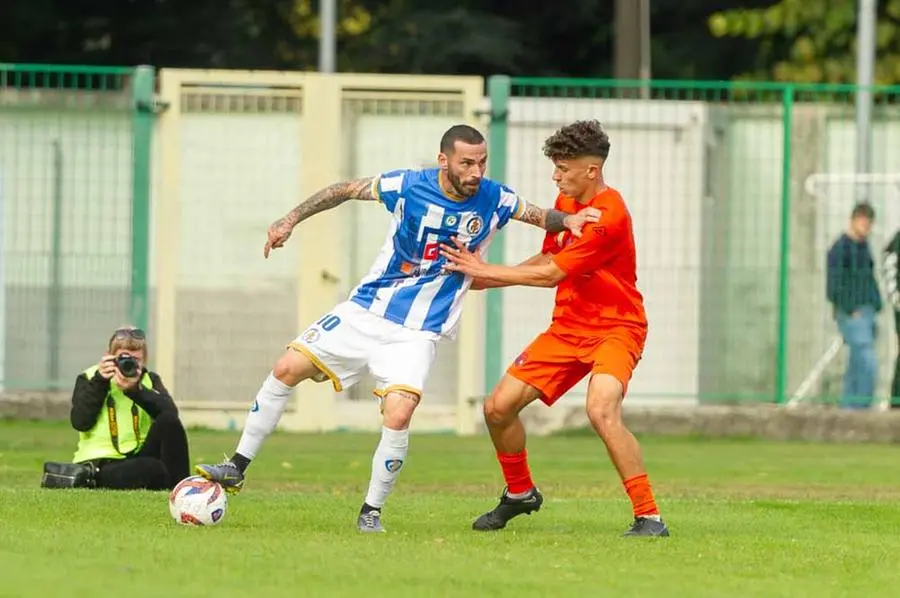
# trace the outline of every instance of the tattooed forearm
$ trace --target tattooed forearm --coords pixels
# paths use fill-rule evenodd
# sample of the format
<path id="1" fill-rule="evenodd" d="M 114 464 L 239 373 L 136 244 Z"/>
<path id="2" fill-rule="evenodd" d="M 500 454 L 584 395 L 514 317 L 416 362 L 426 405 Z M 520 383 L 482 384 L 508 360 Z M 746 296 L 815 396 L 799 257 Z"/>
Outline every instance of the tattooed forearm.
<path id="1" fill-rule="evenodd" d="M 544 229 L 552 233 L 561 232 L 566 228 L 564 223 L 567 213 L 553 209 L 544 209 L 526 202 L 525 207 L 521 214 L 517 219 Z"/>
<path id="2" fill-rule="evenodd" d="M 520 216 L 517 217 L 518 220 L 543 228 L 545 227 L 545 219 L 547 210 L 541 208 L 533 205 L 527 202 L 524 202 L 525 207 Z"/>
<path id="3" fill-rule="evenodd" d="M 333 208 L 350 199 L 365 200 L 374 200 L 375 198 L 372 192 L 373 177 L 370 177 L 335 183 L 318 191 L 304 201 L 275 223 L 276 227 L 293 227 L 304 220 L 317 213 Z"/>
<path id="4" fill-rule="evenodd" d="M 555 209 L 547 210 L 547 213 L 545 219 L 544 227 L 548 232 L 555 233 L 560 232 L 566 229 L 564 221 L 567 215 L 566 213 Z"/>

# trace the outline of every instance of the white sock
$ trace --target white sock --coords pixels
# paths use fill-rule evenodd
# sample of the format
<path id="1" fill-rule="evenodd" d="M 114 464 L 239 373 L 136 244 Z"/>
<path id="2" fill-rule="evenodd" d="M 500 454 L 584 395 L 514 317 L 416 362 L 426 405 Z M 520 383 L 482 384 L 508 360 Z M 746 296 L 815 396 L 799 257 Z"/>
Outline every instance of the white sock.
<path id="1" fill-rule="evenodd" d="M 383 426 L 381 439 L 375 452 L 372 463 L 372 473 L 365 503 L 373 507 L 382 508 L 396 481 L 397 477 L 405 462 L 408 450 L 409 430 L 393 430 Z"/>
<path id="2" fill-rule="evenodd" d="M 236 452 L 250 459 L 256 456 L 265 438 L 273 432 L 285 409 L 293 388 L 286 385 L 280 381 L 270 372 L 257 394 L 256 399 L 247 418 Z"/>

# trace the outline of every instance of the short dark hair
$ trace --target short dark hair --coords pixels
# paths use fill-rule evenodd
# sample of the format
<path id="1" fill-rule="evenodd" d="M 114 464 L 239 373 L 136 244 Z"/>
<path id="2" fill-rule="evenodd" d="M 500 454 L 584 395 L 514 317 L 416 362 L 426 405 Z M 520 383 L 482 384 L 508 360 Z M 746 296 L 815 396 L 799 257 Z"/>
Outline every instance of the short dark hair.
<path id="1" fill-rule="evenodd" d="M 580 120 L 569 124 L 559 129 L 552 135 L 546 139 L 543 148 L 544 155 L 552 160 L 580 158 L 586 156 L 598 156 L 605 160 L 609 156 L 610 146 L 609 136 L 602 130 L 600 123 L 596 120 Z"/>
<path id="2" fill-rule="evenodd" d="M 871 205 L 867 202 L 860 202 L 855 205 L 851 214 L 851 218 L 863 217 L 873 221 L 875 216 L 874 211 Z"/>
<path id="3" fill-rule="evenodd" d="M 485 138 L 478 130 L 471 126 L 463 124 L 453 126 L 444 133 L 440 142 L 440 152 L 446 154 L 453 153 L 455 142 L 459 141 L 471 145 L 477 145 L 485 142 Z"/>

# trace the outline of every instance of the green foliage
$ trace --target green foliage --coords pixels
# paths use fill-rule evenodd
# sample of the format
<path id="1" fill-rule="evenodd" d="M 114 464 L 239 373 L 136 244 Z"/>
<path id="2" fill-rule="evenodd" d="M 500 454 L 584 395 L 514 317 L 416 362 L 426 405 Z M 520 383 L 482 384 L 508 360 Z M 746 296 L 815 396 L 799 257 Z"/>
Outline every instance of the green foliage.
<path id="1" fill-rule="evenodd" d="M 831 0 L 782 0 L 764 8 L 738 8 L 716 12 L 708 18 L 709 30 L 718 38 L 742 38 L 757 41 L 756 68 L 739 75 L 741 79 L 768 79 L 780 81 L 844 83 L 855 82 L 856 28 L 857 2 L 835 2 Z M 884 0 L 879 3 L 876 30 L 876 82 L 884 84 L 900 83 L 900 0 Z"/>
<path id="2" fill-rule="evenodd" d="M 160 68 L 315 69 L 318 61 L 319 0 L 156 0 L 144 2 L 113 0 L 31 0 L 24 2 L 0 0 L 4 8 L 0 22 L 0 61 L 102 65 L 151 64 Z M 561 11 L 552 3 L 522 3 L 499 0 L 462 0 L 437 7 L 429 0 L 338 0 L 337 59 L 339 71 L 364 72 L 538 76 L 609 77 L 613 75 L 615 3 L 610 0 L 582 0 Z M 653 77 L 667 79 L 689 78 L 725 79 L 752 66 L 753 42 L 742 38 L 716 38 L 707 30 L 705 20 L 710 11 L 762 6 L 767 0 L 652 0 Z"/>

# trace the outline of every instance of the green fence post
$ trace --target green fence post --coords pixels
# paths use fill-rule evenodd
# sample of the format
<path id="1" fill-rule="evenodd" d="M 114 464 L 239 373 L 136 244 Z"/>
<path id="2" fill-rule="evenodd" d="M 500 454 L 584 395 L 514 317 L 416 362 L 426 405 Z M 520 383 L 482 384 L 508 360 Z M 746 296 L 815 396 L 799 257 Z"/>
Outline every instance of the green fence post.
<path id="1" fill-rule="evenodd" d="M 492 178 L 502 183 L 506 177 L 508 121 L 508 104 L 511 91 L 511 80 L 509 76 L 495 75 L 488 79 L 488 93 L 490 101 L 490 113 L 491 117 L 489 137 L 489 173 Z M 502 371 L 503 301 L 502 289 L 491 289 L 486 291 L 486 323 L 484 360 L 485 366 L 484 374 L 485 394 L 488 394 L 500 379 Z M 505 263 L 505 242 L 502 232 L 496 235 L 488 250 L 488 261 L 492 263 Z"/>
<path id="2" fill-rule="evenodd" d="M 50 277 L 50 285 L 47 304 L 48 308 L 47 318 L 48 368 L 47 376 L 49 388 L 56 390 L 60 388 L 61 373 L 60 368 L 60 348 L 62 313 L 63 309 L 62 260 L 63 196 L 63 153 L 61 142 L 58 138 L 53 143 L 53 157 L 52 164 L 53 188 Z"/>
<path id="3" fill-rule="evenodd" d="M 133 115 L 132 132 L 132 208 L 131 223 L 132 229 L 130 299 L 130 316 L 132 325 L 146 329 L 148 324 L 149 304 L 149 253 L 151 162 L 151 145 L 154 116 L 153 108 L 155 69 L 149 66 L 139 66 L 134 70 L 132 82 Z"/>
<path id="4" fill-rule="evenodd" d="M 791 222 L 792 128 L 795 87 L 790 84 L 784 87 L 782 100 L 783 108 L 782 180 L 781 189 L 781 224 L 779 278 L 779 298 L 776 377 L 776 403 L 783 404 L 787 399 L 788 333 L 790 278 L 790 242 Z"/>

